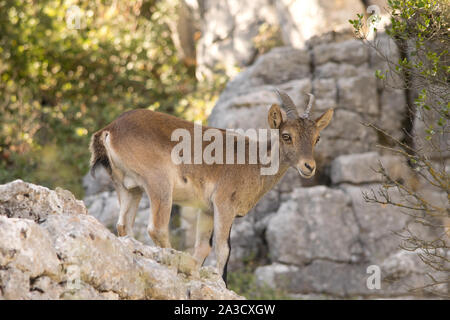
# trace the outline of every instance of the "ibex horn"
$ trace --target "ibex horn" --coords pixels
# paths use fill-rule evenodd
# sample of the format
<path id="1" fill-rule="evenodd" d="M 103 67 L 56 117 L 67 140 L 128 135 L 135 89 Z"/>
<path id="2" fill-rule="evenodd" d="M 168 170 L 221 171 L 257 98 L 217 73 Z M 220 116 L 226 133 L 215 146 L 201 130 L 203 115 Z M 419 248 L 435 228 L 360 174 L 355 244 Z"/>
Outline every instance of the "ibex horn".
<path id="1" fill-rule="evenodd" d="M 309 93 L 308 94 L 310 97 L 309 102 L 304 114 L 303 114 L 302 118 L 309 118 L 309 114 L 314 103 L 315 98 L 313 94 Z"/>
<path id="2" fill-rule="evenodd" d="M 291 99 L 285 92 L 281 92 L 277 89 L 275 89 L 276 94 L 277 93 L 280 98 L 282 103 L 282 107 L 286 112 L 287 117 L 291 119 L 295 119 L 299 118 L 298 110 L 297 109 L 295 105 Z"/>

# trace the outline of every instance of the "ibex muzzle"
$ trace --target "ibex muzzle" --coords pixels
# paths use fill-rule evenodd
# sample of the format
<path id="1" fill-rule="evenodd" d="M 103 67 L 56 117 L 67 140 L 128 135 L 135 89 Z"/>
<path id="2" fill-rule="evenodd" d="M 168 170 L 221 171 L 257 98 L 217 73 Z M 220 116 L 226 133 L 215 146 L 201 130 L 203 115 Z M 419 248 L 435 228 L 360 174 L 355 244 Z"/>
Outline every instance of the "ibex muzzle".
<path id="1" fill-rule="evenodd" d="M 132 235 L 132 230 L 139 203 L 143 192 L 147 193 L 151 203 L 151 213 L 148 226 L 148 232 L 155 244 L 162 247 L 170 247 L 169 234 L 169 222 L 172 203 L 199 208 L 197 220 L 196 240 L 194 256 L 201 266 L 210 252 L 212 235 L 214 238 L 218 269 L 226 282 L 226 264 L 230 253 L 229 240 L 231 227 L 235 216 L 245 216 L 266 192 L 276 184 L 290 167 L 296 168 L 303 177 L 312 177 L 316 171 L 313 155 L 314 146 L 318 142 L 320 131 L 326 127 L 332 118 L 333 110 L 329 110 L 314 121 L 309 117 L 314 100 L 312 96 L 304 114 L 300 116 L 294 104 L 287 94 L 277 91 L 282 101 L 281 108 L 278 104 L 272 105 L 267 116 L 270 128 L 279 130 L 279 162 L 278 171 L 273 175 L 261 175 L 262 164 L 229 164 L 225 163 L 175 164 L 171 158 L 171 152 L 177 143 L 171 140 L 172 133 L 177 129 L 183 128 L 193 134 L 195 124 L 166 114 L 141 109 L 130 111 L 123 114 L 110 124 L 93 135 L 90 143 L 92 173 L 98 165 L 104 166 L 110 174 L 119 198 L 120 208 L 117 229 L 119 236 Z M 249 141 L 245 136 L 245 149 L 248 153 Z M 225 141 L 226 130 L 218 129 L 224 136 L 222 140 Z M 284 119 L 280 108 L 285 110 L 286 116 Z M 203 149 L 209 145 L 203 141 Z"/>

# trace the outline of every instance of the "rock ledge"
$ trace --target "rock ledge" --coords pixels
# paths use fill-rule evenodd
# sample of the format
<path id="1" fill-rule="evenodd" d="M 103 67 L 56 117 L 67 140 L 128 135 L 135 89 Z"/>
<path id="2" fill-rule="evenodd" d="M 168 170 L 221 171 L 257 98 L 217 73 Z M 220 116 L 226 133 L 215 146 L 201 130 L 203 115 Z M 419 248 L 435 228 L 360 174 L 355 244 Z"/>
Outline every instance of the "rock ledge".
<path id="1" fill-rule="evenodd" d="M 17 180 L 0 186 L 0 299 L 243 299 L 232 291 L 227 290 L 221 277 L 208 267 L 198 270 L 194 260 L 189 254 L 173 250 L 147 246 L 129 237 L 118 238 L 92 216 L 89 215 L 83 202 L 78 200 L 68 191 L 58 188 L 54 190 Z"/>

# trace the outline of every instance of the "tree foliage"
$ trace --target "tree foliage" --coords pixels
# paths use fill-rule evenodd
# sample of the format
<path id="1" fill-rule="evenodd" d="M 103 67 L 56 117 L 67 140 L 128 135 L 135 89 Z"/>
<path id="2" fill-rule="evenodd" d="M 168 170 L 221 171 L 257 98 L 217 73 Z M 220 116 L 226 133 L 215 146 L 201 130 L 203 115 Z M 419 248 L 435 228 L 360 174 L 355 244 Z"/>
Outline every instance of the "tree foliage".
<path id="1" fill-rule="evenodd" d="M 147 108 L 180 115 L 192 120 L 204 120 L 216 93 L 224 81 L 220 79 L 211 84 L 198 84 L 195 78 L 195 66 L 187 65 L 178 59 L 166 19 L 175 19 L 173 7 L 177 1 L 134 0 L 130 1 L 105 0 L 85 1 L 55 0 L 0 0 L 0 137 L 0 183 L 19 178 L 52 187 L 61 186 L 70 189 L 81 197 L 81 178 L 88 170 L 88 143 L 90 135 L 126 110 L 137 108 Z M 69 29 L 66 19 L 67 10 L 75 3 L 82 11 L 81 29 Z"/>

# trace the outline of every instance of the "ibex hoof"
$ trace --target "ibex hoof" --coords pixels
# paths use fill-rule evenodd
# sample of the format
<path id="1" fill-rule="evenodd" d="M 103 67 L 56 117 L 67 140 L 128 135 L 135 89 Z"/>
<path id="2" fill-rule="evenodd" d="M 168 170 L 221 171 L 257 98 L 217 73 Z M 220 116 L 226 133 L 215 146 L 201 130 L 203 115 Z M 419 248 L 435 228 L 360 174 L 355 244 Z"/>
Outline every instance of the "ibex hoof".
<path id="1" fill-rule="evenodd" d="M 115 227 L 117 228 L 118 236 L 122 237 L 125 236 L 126 236 L 125 226 L 120 224 L 119 224 Z"/>

